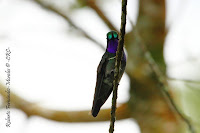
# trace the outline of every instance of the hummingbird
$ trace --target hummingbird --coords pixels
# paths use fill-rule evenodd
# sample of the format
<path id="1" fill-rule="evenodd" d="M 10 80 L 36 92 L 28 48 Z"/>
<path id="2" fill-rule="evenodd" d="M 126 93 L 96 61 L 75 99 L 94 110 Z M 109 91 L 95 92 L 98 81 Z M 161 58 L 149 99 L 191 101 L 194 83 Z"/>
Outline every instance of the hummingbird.
<path id="1" fill-rule="evenodd" d="M 115 68 L 116 55 L 118 44 L 119 39 L 118 37 L 118 33 L 115 31 L 111 31 L 107 33 L 107 47 L 105 52 L 98 66 L 97 71 L 97 77 L 95 90 L 93 104 L 91 112 L 94 118 L 95 117 L 98 115 L 98 114 L 102 106 L 106 101 L 110 95 L 113 89 L 114 74 Z M 120 78 L 118 82 L 118 84 L 124 72 L 126 64 L 126 56 L 123 49 L 123 54 L 120 67 L 120 71 L 119 72 Z"/>

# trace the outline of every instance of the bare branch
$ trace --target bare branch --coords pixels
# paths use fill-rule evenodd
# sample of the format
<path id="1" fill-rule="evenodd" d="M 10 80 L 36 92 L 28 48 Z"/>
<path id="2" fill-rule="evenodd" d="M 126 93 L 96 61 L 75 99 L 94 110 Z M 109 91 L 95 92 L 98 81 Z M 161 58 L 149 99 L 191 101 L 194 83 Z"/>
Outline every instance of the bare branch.
<path id="1" fill-rule="evenodd" d="M 148 63 L 151 68 L 153 73 L 156 77 L 158 81 L 158 85 L 159 84 L 161 89 L 160 89 L 161 91 L 164 95 L 169 105 L 171 105 L 172 110 L 176 112 L 176 114 L 178 114 L 181 119 L 186 123 L 191 133 L 195 133 L 195 130 L 193 126 L 189 120 L 180 110 L 176 105 L 175 102 L 174 102 L 172 97 L 169 92 L 168 93 L 169 88 L 166 77 L 163 75 L 158 66 L 151 55 L 151 53 L 147 50 L 147 46 L 145 44 L 142 40 L 137 31 L 137 29 L 135 29 L 135 36 L 139 39 L 140 43 L 140 46 L 143 51 L 145 57 L 148 62 Z"/>
<path id="2" fill-rule="evenodd" d="M 106 25 L 106 27 L 107 25 L 109 29 L 110 28 L 112 30 L 118 31 L 115 27 L 104 14 L 102 11 L 95 2 L 94 0 L 85 0 L 88 2 L 86 2 L 88 6 L 94 10 Z"/>
<path id="3" fill-rule="evenodd" d="M 68 16 L 64 13 L 63 13 L 54 7 L 50 5 L 48 5 L 44 3 L 40 0 L 34 0 L 35 2 L 45 9 L 46 9 L 55 13 L 65 19 L 69 24 L 70 25 L 74 28 L 81 33 L 82 33 L 82 35 L 88 39 L 93 42 L 99 47 L 103 50 L 105 50 L 105 47 L 100 43 L 93 38 L 86 32 L 81 28 L 76 25 L 75 24 L 70 18 L 69 16 Z"/>
<path id="4" fill-rule="evenodd" d="M 200 81 L 195 80 L 181 79 L 174 78 L 170 77 L 169 77 L 166 79 L 174 81 L 178 81 L 190 83 L 200 84 Z"/>
<path id="5" fill-rule="evenodd" d="M 34 103 L 29 102 L 26 100 L 17 95 L 12 92 L 10 93 L 11 103 L 15 109 L 16 108 L 22 110 L 28 117 L 36 115 L 44 118 L 56 121 L 65 122 L 91 122 L 106 121 L 110 120 L 110 109 L 102 109 L 98 116 L 95 118 L 94 118 L 89 114 L 90 110 L 78 111 L 64 111 L 54 110 L 42 107 Z M 117 111 L 116 114 L 117 119 L 122 120 L 120 119 L 125 119 L 130 117 L 129 114 L 127 102 L 119 106 Z M 6 87 L 1 84 L 0 85 L 0 93 L 6 101 L 7 95 L 6 91 L 5 93 Z"/>
<path id="6" fill-rule="evenodd" d="M 121 20 L 120 37 L 120 38 L 117 51 L 116 54 L 115 71 L 114 75 L 113 90 L 112 104 L 111 111 L 111 115 L 110 126 L 109 133 L 113 133 L 114 131 L 115 115 L 116 108 L 117 96 L 118 84 L 120 77 L 119 75 L 120 71 L 120 67 L 123 53 L 124 41 L 125 32 L 126 20 L 126 12 L 127 14 L 126 8 L 127 4 L 127 0 L 122 0 L 122 7 Z"/>

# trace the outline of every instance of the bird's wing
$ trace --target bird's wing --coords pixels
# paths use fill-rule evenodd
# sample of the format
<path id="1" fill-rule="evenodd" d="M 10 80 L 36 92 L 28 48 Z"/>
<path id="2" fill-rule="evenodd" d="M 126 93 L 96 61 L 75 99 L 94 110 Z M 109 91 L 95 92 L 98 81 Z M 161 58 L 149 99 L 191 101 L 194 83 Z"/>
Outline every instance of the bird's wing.
<path id="1" fill-rule="evenodd" d="M 92 110 L 92 115 L 95 117 L 98 113 L 100 109 L 101 106 L 103 105 L 100 105 L 104 103 L 98 103 L 99 101 L 100 96 L 99 98 L 100 93 L 103 80 L 105 76 L 105 72 L 106 66 L 108 62 L 107 58 L 107 54 L 105 53 L 103 56 L 97 69 L 97 78 L 95 91 Z"/>

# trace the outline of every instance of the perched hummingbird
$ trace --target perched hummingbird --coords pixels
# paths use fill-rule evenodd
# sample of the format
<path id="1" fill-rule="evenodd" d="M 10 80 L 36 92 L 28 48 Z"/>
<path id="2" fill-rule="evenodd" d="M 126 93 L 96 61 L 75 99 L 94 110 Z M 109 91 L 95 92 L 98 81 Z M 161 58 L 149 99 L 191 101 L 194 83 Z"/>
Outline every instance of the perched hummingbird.
<path id="1" fill-rule="evenodd" d="M 95 117 L 98 115 L 98 114 L 102 105 L 105 103 L 111 93 L 113 89 L 114 72 L 115 68 L 116 53 L 118 45 L 118 36 L 117 32 L 113 31 L 111 31 L 107 33 L 107 46 L 106 51 L 103 56 L 97 69 L 97 78 L 95 92 L 94 96 L 93 105 L 91 112 L 94 118 Z M 126 57 L 123 49 L 123 55 L 121 63 L 120 71 L 120 80 L 121 78 L 124 72 L 126 64 Z M 118 84 L 119 82 L 120 81 L 119 79 Z"/>

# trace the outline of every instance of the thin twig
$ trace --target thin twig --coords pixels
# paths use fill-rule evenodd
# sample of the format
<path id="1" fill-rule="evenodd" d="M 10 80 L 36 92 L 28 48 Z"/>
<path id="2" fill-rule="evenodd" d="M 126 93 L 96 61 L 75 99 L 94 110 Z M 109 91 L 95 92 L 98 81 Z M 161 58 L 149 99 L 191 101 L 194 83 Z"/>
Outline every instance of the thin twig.
<path id="1" fill-rule="evenodd" d="M 96 118 L 94 118 L 90 115 L 89 114 L 90 110 L 76 111 L 62 111 L 45 108 L 34 103 L 32 103 L 17 95 L 11 91 L 10 93 L 10 97 L 12 101 L 11 103 L 11 107 L 14 108 L 16 108 L 24 112 L 28 117 L 33 116 L 38 116 L 51 120 L 62 122 L 92 122 L 105 121 L 109 121 L 110 119 L 110 109 L 103 109 Z M 118 110 L 117 111 L 116 115 L 117 119 L 125 119 L 130 117 L 127 103 L 125 103 L 120 105 Z M 6 88 L 4 85 L 0 84 L 0 94 L 3 98 L 5 102 L 7 99 L 7 95 L 9 95 L 5 92 Z"/>
<path id="2" fill-rule="evenodd" d="M 113 133 L 114 131 L 115 115 L 116 108 L 117 94 L 118 86 L 119 76 L 119 72 L 122 58 L 124 42 L 125 31 L 126 21 L 126 15 L 127 11 L 126 8 L 127 4 L 127 0 L 122 0 L 122 7 L 121 20 L 120 37 L 120 38 L 117 51 L 116 54 L 115 71 L 114 75 L 113 90 L 112 104 L 111 111 L 111 117 L 110 124 L 109 133 Z"/>
<path id="3" fill-rule="evenodd" d="M 146 59 L 147 60 L 150 67 L 151 67 L 152 71 L 157 78 L 159 84 L 161 89 L 160 89 L 162 93 L 163 93 L 165 97 L 168 102 L 169 106 L 170 104 L 173 111 L 174 110 L 187 125 L 191 133 L 195 133 L 195 130 L 193 126 L 186 116 L 181 112 L 179 108 L 178 108 L 173 100 L 173 99 L 169 92 L 168 93 L 169 88 L 166 77 L 164 76 L 156 63 L 153 58 L 151 54 L 147 49 L 146 45 L 145 44 L 140 37 L 137 31 L 137 29 L 135 29 L 135 34 L 137 39 L 138 37 L 140 44 L 138 45 L 140 45 L 144 53 L 144 55 Z"/>
<path id="4" fill-rule="evenodd" d="M 118 31 L 115 27 L 110 21 L 104 14 L 102 11 L 95 2 L 94 0 L 87 0 L 87 5 L 94 10 L 106 25 L 106 26 L 112 30 L 117 31 Z"/>
<path id="5" fill-rule="evenodd" d="M 184 79 L 180 79 L 169 77 L 167 78 L 168 80 L 177 81 L 191 83 L 200 84 L 200 81 L 194 80 Z"/>
<path id="6" fill-rule="evenodd" d="M 79 27 L 71 20 L 69 16 L 68 16 L 64 13 L 60 11 L 56 8 L 50 5 L 45 4 L 45 3 L 40 0 L 34 0 L 35 2 L 45 9 L 46 9 L 55 13 L 65 19 L 69 24 L 71 26 L 81 33 L 82 33 L 82 35 L 88 39 L 93 42 L 99 47 L 103 50 L 105 50 L 105 47 L 100 43 L 93 38 L 88 34 L 83 29 Z"/>

